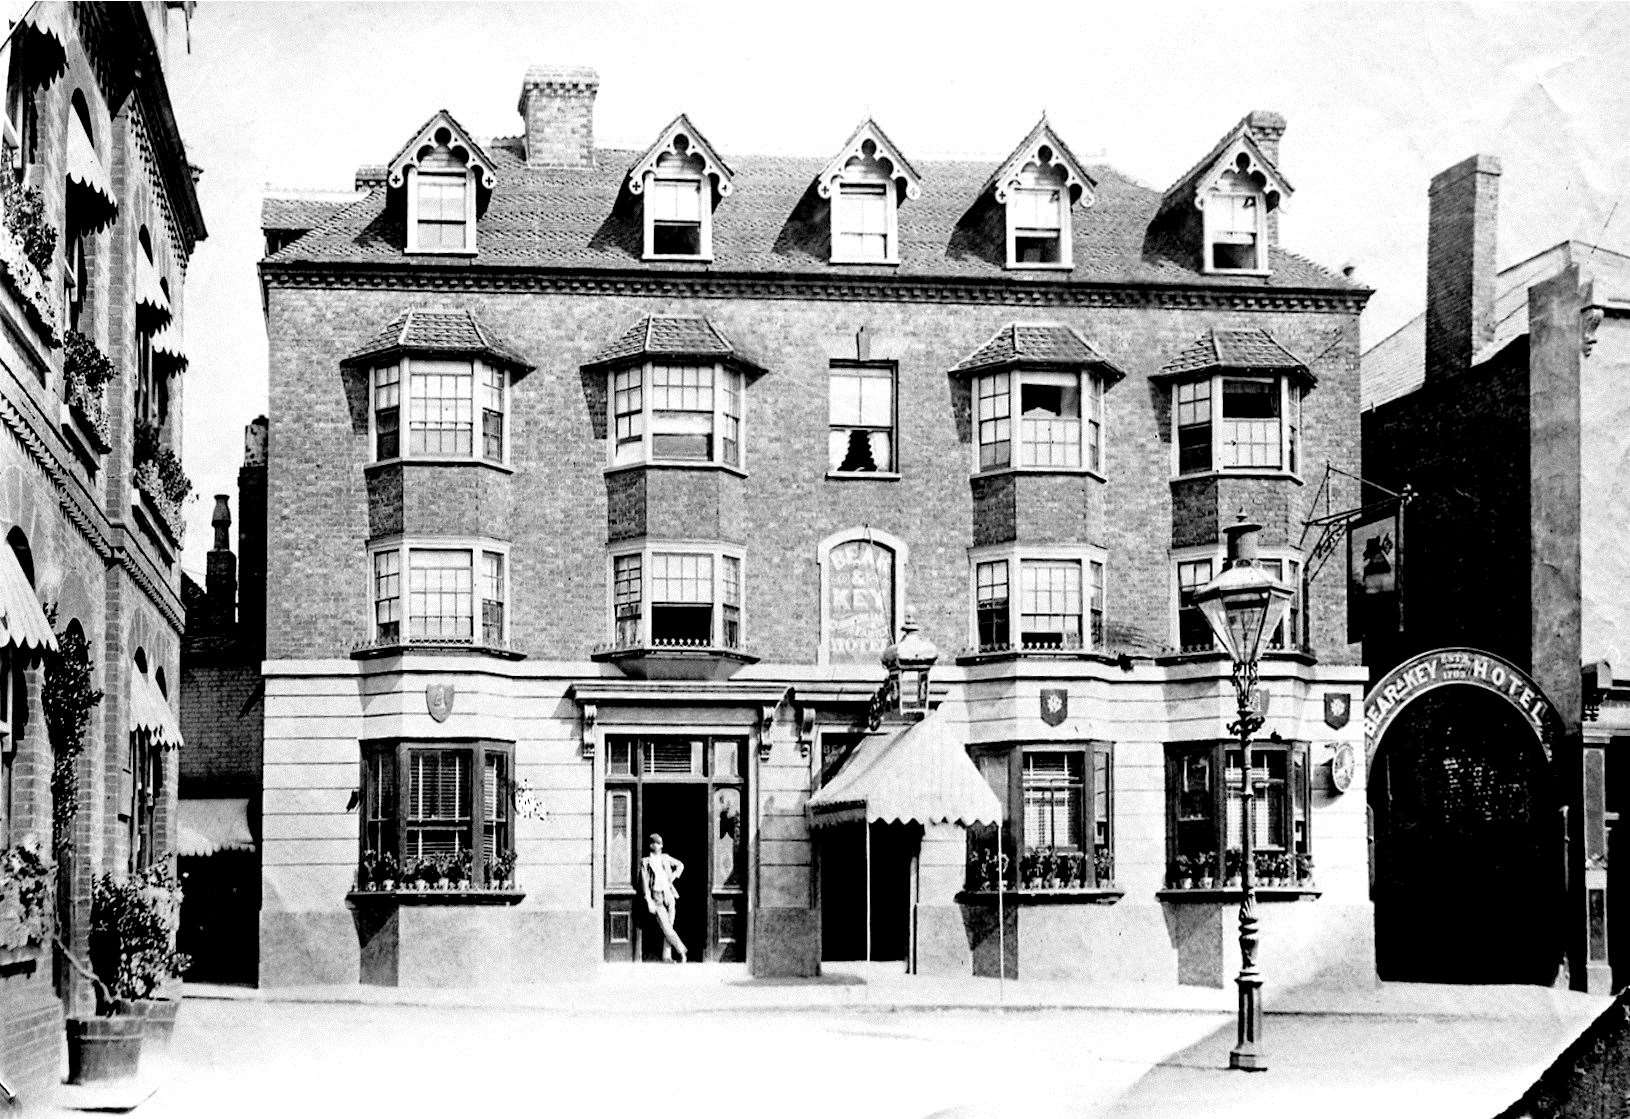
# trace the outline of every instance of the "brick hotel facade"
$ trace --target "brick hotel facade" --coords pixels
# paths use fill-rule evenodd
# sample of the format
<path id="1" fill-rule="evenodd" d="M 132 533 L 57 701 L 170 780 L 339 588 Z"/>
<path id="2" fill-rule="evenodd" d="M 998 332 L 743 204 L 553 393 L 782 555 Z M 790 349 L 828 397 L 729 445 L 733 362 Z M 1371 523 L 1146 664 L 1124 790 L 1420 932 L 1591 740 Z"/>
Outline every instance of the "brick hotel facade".
<path id="1" fill-rule="evenodd" d="M 1330 761 L 1361 743 L 1359 649 L 1346 640 L 1343 580 L 1306 577 L 1306 518 L 1324 482 L 1336 506 L 1356 496 L 1325 464 L 1358 473 L 1358 318 L 1367 290 L 1282 248 L 1277 219 L 1292 190 L 1279 165 L 1283 118 L 1252 112 L 1163 193 L 1077 159 L 1046 120 L 988 162 L 919 161 L 869 119 L 813 158 L 737 156 L 680 114 L 635 151 L 595 147 L 593 72 L 535 68 L 521 87 L 522 135 L 480 144 L 441 111 L 343 195 L 268 198 L 263 279 L 271 356 L 260 982 L 446 984 L 533 981 L 658 954 L 635 876 L 649 831 L 685 863 L 678 926 L 695 959 L 745 960 L 756 975 L 815 974 L 823 961 L 873 955 L 925 972 L 996 974 L 995 898 L 977 865 L 994 831 L 935 805 L 935 794 L 976 772 L 1001 806 L 1009 862 L 1008 975 L 1219 985 L 1237 968 L 1229 851 L 1239 840 L 1241 768 L 1225 738 L 1233 692 L 1189 594 L 1220 569 L 1223 526 L 1243 510 L 1264 524 L 1265 556 L 1299 594 L 1268 661 L 1257 842 L 1266 850 L 1265 941 L 1275 982 L 1373 980 L 1363 796 L 1336 792 Z M 888 649 L 910 610 L 939 653 L 927 688 L 935 712 L 909 732 L 861 739 Z M 433 861 L 476 850 L 464 889 L 384 890 L 372 859 Z M 833 781 L 863 792 L 842 812 L 809 800 Z"/>
<path id="2" fill-rule="evenodd" d="M 54 931 L 85 958 L 92 881 L 166 861 L 173 849 L 179 737 L 174 710 L 181 626 L 179 445 L 185 368 L 183 296 L 188 260 L 206 230 L 164 79 L 177 4 L 28 4 L 0 47 L 0 72 L 6 80 L 0 234 L 0 526 L 0 592 L 5 616 L 0 638 L 0 852 L 37 839 L 57 861 Z M 64 1014 L 90 1014 L 93 993 L 57 960 L 45 931 L 18 929 L 13 906 L 0 921 L 0 1078 L 26 1111 L 60 1075 Z M 52 630 L 85 643 L 100 691 L 73 775 L 79 809 L 54 852 L 53 748 L 42 715 L 43 647 L 57 647 Z"/>

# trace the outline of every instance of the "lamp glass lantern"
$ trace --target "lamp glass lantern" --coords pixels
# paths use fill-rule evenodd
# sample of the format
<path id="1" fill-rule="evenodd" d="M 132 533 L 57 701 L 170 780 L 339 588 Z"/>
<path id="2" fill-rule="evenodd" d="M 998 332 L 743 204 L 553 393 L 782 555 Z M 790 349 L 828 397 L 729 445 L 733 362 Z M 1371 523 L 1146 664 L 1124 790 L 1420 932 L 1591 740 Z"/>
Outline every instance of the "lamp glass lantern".
<path id="1" fill-rule="evenodd" d="M 1293 597 L 1293 589 L 1268 575 L 1257 563 L 1257 534 L 1262 526 L 1243 520 L 1225 529 L 1228 539 L 1228 558 L 1224 570 L 1195 594 L 1196 604 L 1208 622 L 1218 642 L 1236 664 L 1253 665 L 1259 660 L 1265 639 L 1283 623 Z"/>
<path id="2" fill-rule="evenodd" d="M 886 648 L 880 659 L 887 671 L 899 715 L 920 716 L 928 712 L 930 671 L 938 657 L 938 649 L 932 642 L 920 634 L 913 611 L 907 610 L 900 639 Z"/>

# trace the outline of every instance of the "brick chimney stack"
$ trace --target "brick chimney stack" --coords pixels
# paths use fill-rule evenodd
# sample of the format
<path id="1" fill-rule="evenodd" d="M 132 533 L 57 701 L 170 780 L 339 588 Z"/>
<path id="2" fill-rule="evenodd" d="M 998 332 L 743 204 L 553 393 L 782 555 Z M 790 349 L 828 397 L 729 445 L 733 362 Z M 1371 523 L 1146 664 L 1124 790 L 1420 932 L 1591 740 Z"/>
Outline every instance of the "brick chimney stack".
<path id="1" fill-rule="evenodd" d="M 1425 364 L 1427 383 L 1463 373 L 1483 346 L 1492 341 L 1495 327 L 1496 247 L 1498 190 L 1501 170 L 1498 158 L 1487 154 L 1473 156 L 1436 175 L 1430 184 L 1427 275 Z"/>
<path id="2" fill-rule="evenodd" d="M 210 630 L 220 632 L 228 630 L 234 620 L 237 602 L 237 561 L 231 549 L 229 533 L 232 522 L 228 495 L 217 493 L 211 521 L 214 532 L 213 546 L 206 556 L 205 593 Z"/>
<path id="3" fill-rule="evenodd" d="M 525 155 L 528 166 L 545 166 L 591 168 L 594 162 L 593 114 L 599 79 L 593 68 L 544 65 L 536 65 L 529 68 L 525 76 L 518 106 L 525 125 Z"/>
<path id="4" fill-rule="evenodd" d="M 1243 121 L 1250 135 L 1270 161 L 1278 167 L 1280 155 L 1280 142 L 1287 125 L 1286 119 L 1279 113 L 1267 110 L 1255 110 L 1248 114 Z"/>

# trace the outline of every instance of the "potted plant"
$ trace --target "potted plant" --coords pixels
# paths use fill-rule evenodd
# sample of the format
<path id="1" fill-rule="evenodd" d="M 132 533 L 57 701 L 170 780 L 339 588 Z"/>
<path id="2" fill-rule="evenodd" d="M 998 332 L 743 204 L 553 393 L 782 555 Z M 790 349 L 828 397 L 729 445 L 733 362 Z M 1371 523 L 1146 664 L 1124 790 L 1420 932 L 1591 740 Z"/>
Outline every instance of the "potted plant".
<path id="1" fill-rule="evenodd" d="M 1313 878 L 1313 858 L 1309 852 L 1298 852 L 1295 857 L 1296 878 L 1299 885 L 1311 887 Z"/>
<path id="2" fill-rule="evenodd" d="M 456 890 L 463 889 L 470 877 L 471 862 L 473 853 L 467 850 L 463 850 L 449 860 L 446 869 L 446 876 L 449 888 Z"/>
<path id="3" fill-rule="evenodd" d="M 1041 855 L 1040 863 L 1038 872 L 1041 886 L 1049 889 L 1055 887 L 1057 876 L 1057 856 L 1053 850 L 1050 848 Z"/>
<path id="4" fill-rule="evenodd" d="M 1096 847 L 1094 854 L 1094 869 L 1097 886 L 1101 888 L 1113 886 L 1114 870 L 1113 855 L 1107 847 Z"/>
<path id="5" fill-rule="evenodd" d="M 394 855 L 388 852 L 380 857 L 377 872 L 382 891 L 393 891 L 397 888 L 397 884 L 401 874 L 401 869 Z"/>
<path id="6" fill-rule="evenodd" d="M 379 861 L 377 853 L 371 849 L 363 851 L 360 859 L 356 879 L 356 890 L 361 891 L 376 891 L 379 887 Z"/>
<path id="7" fill-rule="evenodd" d="M 1173 876 L 1174 886 L 1179 889 L 1187 890 L 1194 888 L 1194 861 L 1191 856 L 1180 854 L 1174 859 L 1173 868 Z"/>
<path id="8" fill-rule="evenodd" d="M 1224 858 L 1224 871 L 1225 883 L 1228 888 L 1240 888 L 1243 863 L 1243 855 L 1241 850 L 1237 848 L 1230 848 L 1225 851 Z"/>
<path id="9" fill-rule="evenodd" d="M 1023 888 L 1030 889 L 1038 888 L 1039 882 L 1040 859 L 1037 850 L 1032 848 L 1027 850 L 1020 860 L 1020 877 Z"/>
<path id="10" fill-rule="evenodd" d="M 176 950 L 182 892 L 169 862 L 162 862 L 117 882 L 108 874 L 98 879 L 93 892 L 90 937 L 92 967 L 114 1000 L 114 1012 L 145 1019 L 148 1045 L 166 1049 L 173 1032 L 180 999 L 179 982 L 191 960 Z"/>

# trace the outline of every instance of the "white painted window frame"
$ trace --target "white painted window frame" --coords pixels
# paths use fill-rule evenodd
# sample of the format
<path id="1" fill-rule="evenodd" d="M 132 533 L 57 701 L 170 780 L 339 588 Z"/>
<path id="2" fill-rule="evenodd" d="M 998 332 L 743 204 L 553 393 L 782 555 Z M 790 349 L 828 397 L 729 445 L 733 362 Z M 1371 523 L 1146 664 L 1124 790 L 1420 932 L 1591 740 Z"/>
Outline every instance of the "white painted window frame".
<path id="1" fill-rule="evenodd" d="M 710 262 L 713 257 L 712 222 L 713 207 L 712 184 L 706 170 L 696 171 L 654 168 L 644 174 L 642 195 L 643 259 L 647 261 L 673 261 Z M 699 254 L 656 253 L 654 243 L 655 215 L 651 200 L 654 196 L 653 187 L 659 181 L 679 181 L 696 183 L 699 211 Z"/>
<path id="2" fill-rule="evenodd" d="M 852 175 L 847 166 L 832 191 L 830 209 L 830 244 L 829 263 L 842 264 L 899 265 L 899 237 L 898 224 L 899 194 L 894 178 L 884 173 L 881 181 L 858 174 Z M 857 187 L 873 188 L 881 185 L 884 198 L 886 250 L 882 258 L 858 257 L 846 254 L 841 248 L 840 235 L 848 231 L 840 226 L 840 215 L 846 215 L 849 210 L 842 199 L 846 188 Z M 868 162 L 862 157 L 857 156 L 852 161 Z"/>
<path id="3" fill-rule="evenodd" d="M 1084 474 L 1103 480 L 1108 478 L 1108 381 L 1092 369 L 1050 370 L 1019 367 L 975 374 L 970 385 L 973 414 L 972 473 L 976 475 L 1012 472 L 1052 474 Z M 1038 373 L 1074 373 L 1078 379 L 1078 396 L 1082 403 L 1079 420 L 1078 455 L 1080 466 L 1043 465 L 1023 465 L 1023 423 L 1020 405 L 1024 378 Z M 1006 375 L 1009 379 L 1009 461 L 1006 465 L 981 466 L 980 422 L 978 412 L 981 386 L 987 379 Z M 1088 404 L 1094 399 L 1098 406 L 1098 467 L 1087 466 L 1091 420 Z"/>
<path id="4" fill-rule="evenodd" d="M 606 469 L 623 469 L 643 465 L 722 469 L 745 475 L 747 468 L 747 437 L 748 419 L 747 378 L 743 372 L 722 362 L 677 358 L 660 362 L 646 361 L 634 367 L 627 366 L 607 372 Z M 653 452 L 652 372 L 655 364 L 713 370 L 712 444 L 711 457 L 707 459 L 657 458 Z M 642 429 L 638 456 L 618 461 L 616 377 L 636 367 L 640 372 L 640 382 Z M 727 378 L 735 378 L 740 412 L 736 464 L 724 460 L 725 382 Z"/>
<path id="5" fill-rule="evenodd" d="M 475 167 L 466 167 L 464 177 L 466 181 L 465 202 L 464 244 L 463 248 L 425 247 L 418 244 L 419 169 L 412 164 L 405 168 L 407 215 L 406 252 L 413 255 L 474 256 L 478 251 L 477 242 L 476 199 L 478 183 Z M 435 177 L 455 177 L 446 172 L 430 172 Z"/>
<path id="6" fill-rule="evenodd" d="M 503 557 L 504 632 L 500 639 L 500 645 L 507 645 L 512 631 L 513 605 L 513 581 L 510 543 L 484 537 L 434 537 L 394 534 L 371 542 L 367 548 L 366 571 L 366 598 L 369 616 L 368 631 L 373 642 L 380 643 L 374 581 L 377 555 L 393 551 L 398 556 L 400 632 L 392 646 L 424 645 L 429 646 L 454 644 L 432 640 L 414 641 L 411 636 L 410 591 L 410 555 L 413 550 L 462 551 L 470 553 L 472 585 L 471 648 L 490 648 L 482 639 L 481 596 L 481 553 L 490 551 Z"/>
<path id="7" fill-rule="evenodd" d="M 1302 416 L 1307 390 L 1290 375 L 1283 373 L 1256 373 L 1215 371 L 1204 377 L 1194 376 L 1177 379 L 1171 383 L 1169 399 L 1170 469 L 1172 478 L 1198 478 L 1212 475 L 1285 477 L 1300 480 L 1305 438 Z M 1280 446 L 1280 463 L 1278 467 L 1224 465 L 1219 425 L 1222 421 L 1223 383 L 1225 381 L 1278 382 L 1280 402 L 1279 424 Z M 1202 381 L 1209 381 L 1211 407 L 1210 430 L 1211 461 L 1208 469 L 1180 472 L 1178 405 L 1179 386 L 1196 384 Z M 1293 465 L 1291 429 L 1297 430 Z"/>
<path id="8" fill-rule="evenodd" d="M 1202 209 L 1203 225 L 1202 271 L 1207 274 L 1268 276 L 1270 272 L 1268 265 L 1268 210 L 1265 192 L 1225 188 L 1220 186 L 1207 191 L 1205 205 Z M 1251 198 L 1255 200 L 1256 222 L 1255 240 L 1256 258 L 1254 266 L 1246 268 L 1224 268 L 1214 265 L 1213 250 L 1223 232 L 1218 216 L 1221 207 L 1212 205 L 1224 199 L 1240 199 Z"/>
<path id="9" fill-rule="evenodd" d="M 634 555 L 641 556 L 639 640 L 632 647 L 652 648 L 651 622 L 652 600 L 652 557 L 657 554 L 680 555 L 704 555 L 712 558 L 712 614 L 710 638 L 710 649 L 731 649 L 723 643 L 724 617 L 724 557 L 738 561 L 740 574 L 739 641 L 733 650 L 740 651 L 746 647 L 749 621 L 747 603 L 748 574 L 745 549 L 735 545 L 690 542 L 637 540 L 618 543 L 608 549 L 604 568 L 608 640 L 615 646 L 617 625 L 615 574 L 617 558 Z"/>
<path id="10" fill-rule="evenodd" d="M 475 357 L 421 354 L 417 356 L 401 355 L 389 361 L 379 361 L 367 366 L 368 462 L 372 464 L 440 462 L 457 463 L 474 463 L 506 468 L 510 467 L 512 455 L 511 414 L 513 410 L 513 376 L 510 370 Z M 412 454 L 409 449 L 412 363 L 416 360 L 428 362 L 469 361 L 471 366 L 472 449 L 469 455 L 440 455 Z M 378 438 L 375 371 L 391 365 L 399 365 L 398 400 L 398 453 L 395 457 L 377 458 Z M 502 439 L 504 455 L 498 460 L 486 458 L 483 453 L 482 394 L 484 373 L 496 370 L 503 379 Z"/>
<path id="11" fill-rule="evenodd" d="M 1168 567 L 1168 630 L 1171 648 L 1179 653 L 1183 652 L 1179 627 L 1180 599 L 1179 564 L 1209 559 L 1212 565 L 1211 576 L 1213 580 L 1223 571 L 1226 560 L 1226 543 L 1218 543 L 1171 549 Z M 1296 608 L 1297 630 L 1287 648 L 1266 650 L 1276 653 L 1298 653 L 1303 651 L 1303 638 L 1311 646 L 1311 636 L 1307 622 L 1306 557 L 1294 547 L 1260 547 L 1259 559 L 1295 564 L 1296 576 L 1290 583 L 1295 593 L 1293 601 Z M 1210 652 L 1221 652 L 1214 641 Z M 1205 651 L 1195 650 L 1192 655 L 1203 655 Z"/>
<path id="12" fill-rule="evenodd" d="M 1091 589 L 1090 564 L 1101 565 L 1106 637 L 1111 613 L 1110 570 L 1108 550 L 1088 545 L 1022 545 L 1005 543 L 968 549 L 968 580 L 970 611 L 969 648 L 979 653 L 978 603 L 978 568 L 980 564 L 1005 559 L 1008 564 L 1008 639 L 1006 653 L 1103 653 L 1093 642 L 1091 628 Z M 1022 613 L 1022 563 L 1049 561 L 1078 562 L 1081 566 L 1081 621 L 1082 643 L 1080 649 L 1054 650 L 1024 650 L 1017 641 Z"/>
<path id="13" fill-rule="evenodd" d="M 1004 204 L 1006 233 L 1007 266 L 1009 270 L 1039 271 L 1058 270 L 1065 271 L 1073 269 L 1072 203 L 1067 179 L 1055 186 L 1037 186 L 1042 176 L 1027 169 L 1022 173 L 1021 182 L 1009 189 L 1008 201 Z M 1054 190 L 1059 193 L 1059 262 L 1023 262 L 1018 259 L 1017 241 L 1030 227 L 1020 226 L 1017 202 L 1022 194 Z"/>

